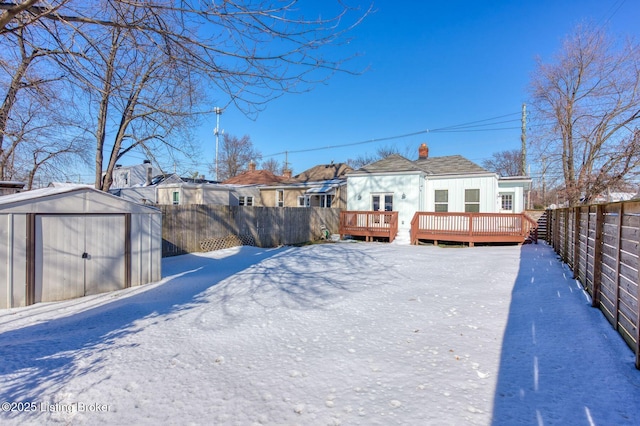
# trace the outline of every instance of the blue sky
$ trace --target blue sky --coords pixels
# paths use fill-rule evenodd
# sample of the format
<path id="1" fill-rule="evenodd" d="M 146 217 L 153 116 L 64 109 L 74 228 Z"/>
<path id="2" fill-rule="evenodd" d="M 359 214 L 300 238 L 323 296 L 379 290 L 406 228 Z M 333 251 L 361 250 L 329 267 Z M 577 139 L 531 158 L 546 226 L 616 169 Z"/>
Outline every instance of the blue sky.
<path id="1" fill-rule="evenodd" d="M 607 28 L 612 35 L 639 37 L 640 0 L 544 0 L 524 2 L 518 1 L 437 1 L 379 0 L 374 2 L 374 13 L 352 32 L 348 52 L 359 55 L 349 66 L 353 69 L 369 68 L 361 75 L 336 74 L 329 81 L 301 94 L 287 94 L 271 102 L 266 109 L 252 120 L 230 106 L 221 116 L 221 128 L 235 136 L 250 135 L 256 149 L 266 157 L 289 150 L 288 159 L 295 175 L 317 164 L 345 161 L 362 154 L 371 153 L 381 146 L 396 145 L 400 150 L 409 149 L 416 155 L 419 144 L 425 142 L 430 146 L 430 156 L 461 155 L 479 163 L 495 152 L 520 148 L 520 111 L 528 96 L 528 86 L 538 56 L 549 62 L 560 48 L 563 38 L 579 23 L 586 20 Z M 209 178 L 214 178 L 207 168 L 213 163 L 215 148 L 215 117 L 211 117 L 195 132 L 203 154 L 196 167 Z M 321 149 L 303 153 L 293 151 L 357 143 L 495 118 L 480 124 L 497 123 L 475 132 L 429 132 L 401 138 L 340 148 Z M 282 163 L 286 155 L 280 154 L 274 157 Z"/>

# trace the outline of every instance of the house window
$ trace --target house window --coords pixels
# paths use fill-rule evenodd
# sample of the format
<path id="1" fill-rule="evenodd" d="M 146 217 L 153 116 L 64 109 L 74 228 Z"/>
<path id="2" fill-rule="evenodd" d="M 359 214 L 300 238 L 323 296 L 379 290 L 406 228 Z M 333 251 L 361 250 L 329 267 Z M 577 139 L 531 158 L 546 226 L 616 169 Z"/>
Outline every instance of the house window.
<path id="1" fill-rule="evenodd" d="M 501 194 L 501 209 L 507 211 L 513 211 L 513 195 L 511 194 Z"/>
<path id="2" fill-rule="evenodd" d="M 480 194 L 479 189 L 465 189 L 465 212 L 480 212 Z"/>
<path id="3" fill-rule="evenodd" d="M 324 194 L 319 196 L 319 206 L 323 208 L 330 208 L 332 203 L 332 201 L 333 195 Z"/>
<path id="4" fill-rule="evenodd" d="M 172 203 L 173 205 L 177 205 L 180 204 L 180 195 L 179 191 L 173 191 L 172 194 Z"/>
<path id="5" fill-rule="evenodd" d="M 448 212 L 448 190 L 435 190 L 434 198 L 435 200 L 435 212 Z"/>
<path id="6" fill-rule="evenodd" d="M 283 189 L 280 189 L 276 190 L 276 207 L 284 207 L 284 191 Z"/>
<path id="7" fill-rule="evenodd" d="M 377 194 L 372 196 L 372 211 L 393 211 L 393 194 Z"/>
<path id="8" fill-rule="evenodd" d="M 309 207 L 310 205 L 310 197 L 308 196 L 298 196 L 298 207 Z"/>
<path id="9" fill-rule="evenodd" d="M 239 205 L 242 206 L 253 206 L 253 196 L 239 196 Z"/>

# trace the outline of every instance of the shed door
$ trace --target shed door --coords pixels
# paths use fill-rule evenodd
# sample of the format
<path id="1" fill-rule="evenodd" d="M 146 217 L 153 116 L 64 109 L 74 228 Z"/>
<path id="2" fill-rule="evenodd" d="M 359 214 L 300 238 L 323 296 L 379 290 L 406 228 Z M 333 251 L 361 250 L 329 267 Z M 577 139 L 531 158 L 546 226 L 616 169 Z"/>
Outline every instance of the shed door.
<path id="1" fill-rule="evenodd" d="M 36 215 L 36 251 L 35 302 L 46 302 L 73 298 L 125 288 L 125 215 L 62 215 L 58 216 Z"/>

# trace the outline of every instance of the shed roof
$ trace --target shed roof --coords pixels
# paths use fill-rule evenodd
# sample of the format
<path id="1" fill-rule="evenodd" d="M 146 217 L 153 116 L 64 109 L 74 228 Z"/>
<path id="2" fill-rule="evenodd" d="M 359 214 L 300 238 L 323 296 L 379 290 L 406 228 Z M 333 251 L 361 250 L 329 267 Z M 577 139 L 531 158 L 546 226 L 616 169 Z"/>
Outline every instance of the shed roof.
<path id="1" fill-rule="evenodd" d="M 74 186 L 50 187 L 13 194 L 0 196 L 0 211 L 9 211 L 13 213 L 102 213 L 108 214 L 125 212 L 132 213 L 160 213 L 157 208 L 138 204 L 87 186 L 76 185 Z M 60 202 L 65 199 L 69 202 Z"/>

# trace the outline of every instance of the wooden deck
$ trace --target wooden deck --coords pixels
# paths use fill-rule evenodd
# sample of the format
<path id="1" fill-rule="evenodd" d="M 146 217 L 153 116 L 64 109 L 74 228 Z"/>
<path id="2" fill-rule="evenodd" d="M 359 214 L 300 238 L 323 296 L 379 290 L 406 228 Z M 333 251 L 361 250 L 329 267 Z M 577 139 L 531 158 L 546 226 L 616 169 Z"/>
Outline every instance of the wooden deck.
<path id="1" fill-rule="evenodd" d="M 537 225 L 536 221 L 525 214 L 487 213 L 466 213 L 416 212 L 411 223 L 410 239 L 412 244 L 417 244 L 419 240 L 431 240 L 436 244 L 440 241 L 463 242 L 472 246 L 476 243 L 523 243 L 529 238 L 537 243 L 536 229 Z"/>
<path id="2" fill-rule="evenodd" d="M 398 228 L 398 212 L 351 211 L 340 211 L 340 224 L 339 231 L 341 239 L 346 235 L 365 237 L 366 241 L 372 241 L 374 237 L 388 238 L 389 242 L 393 242 L 397 234 Z"/>

